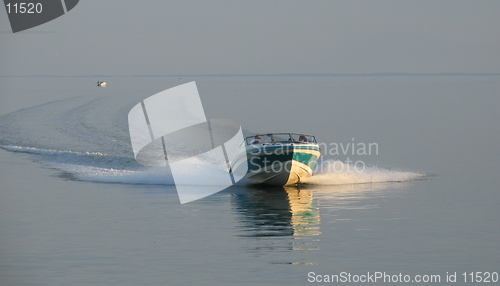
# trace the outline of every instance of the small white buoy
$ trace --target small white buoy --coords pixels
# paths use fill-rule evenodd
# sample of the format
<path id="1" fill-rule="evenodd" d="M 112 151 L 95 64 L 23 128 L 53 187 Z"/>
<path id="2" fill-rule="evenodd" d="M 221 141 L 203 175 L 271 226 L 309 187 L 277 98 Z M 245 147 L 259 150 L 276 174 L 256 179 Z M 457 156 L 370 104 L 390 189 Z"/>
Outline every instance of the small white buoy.
<path id="1" fill-rule="evenodd" d="M 97 81 L 97 86 L 102 87 L 106 87 L 107 83 L 105 82 L 103 82 Z"/>

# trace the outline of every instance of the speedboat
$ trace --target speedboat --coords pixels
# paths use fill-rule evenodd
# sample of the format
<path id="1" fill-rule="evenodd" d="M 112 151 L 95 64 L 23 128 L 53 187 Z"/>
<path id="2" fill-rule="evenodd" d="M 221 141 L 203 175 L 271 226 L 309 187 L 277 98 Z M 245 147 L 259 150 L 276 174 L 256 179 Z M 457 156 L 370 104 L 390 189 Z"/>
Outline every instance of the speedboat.
<path id="1" fill-rule="evenodd" d="M 246 176 L 256 183 L 285 186 L 294 185 L 300 183 L 302 179 L 313 175 L 313 171 L 317 161 L 321 154 L 319 146 L 314 135 L 294 133 L 271 133 L 269 134 L 259 134 L 245 138 L 246 144 L 246 152 L 248 163 L 248 172 Z"/>

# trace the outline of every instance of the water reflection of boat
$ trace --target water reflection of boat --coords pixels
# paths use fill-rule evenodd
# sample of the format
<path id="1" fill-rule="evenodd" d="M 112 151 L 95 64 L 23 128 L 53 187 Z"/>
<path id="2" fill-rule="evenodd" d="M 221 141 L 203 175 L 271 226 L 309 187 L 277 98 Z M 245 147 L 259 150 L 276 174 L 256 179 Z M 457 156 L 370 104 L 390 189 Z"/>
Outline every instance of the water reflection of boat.
<path id="1" fill-rule="evenodd" d="M 242 192 L 238 193 L 234 193 L 234 202 L 236 206 L 236 210 L 242 215 L 241 222 L 244 232 L 241 236 L 252 237 L 281 236 L 291 236 L 294 232 L 291 223 L 292 216 L 290 210 L 290 206 L 288 196 L 282 187 L 269 187 L 265 189 L 256 188 L 254 189 L 246 189 Z"/>
<path id="2" fill-rule="evenodd" d="M 321 234 L 320 229 L 320 216 L 319 209 L 317 205 L 317 200 L 313 200 L 313 192 L 309 189 L 299 188 L 295 186 L 287 186 L 289 187 L 284 187 L 286 192 L 287 192 L 290 206 L 290 211 L 292 215 L 291 224 L 294 230 L 294 235 L 299 236 L 313 236 Z"/>
<path id="3" fill-rule="evenodd" d="M 243 215 L 242 224 L 244 228 L 244 232 L 243 236 L 250 237 L 294 236 L 313 236 L 321 233 L 319 225 L 320 221 L 319 210 L 316 205 L 310 190 L 303 190 L 296 187 L 267 187 L 266 189 L 258 188 L 243 192 L 234 194 L 236 209 Z"/>
<path id="4" fill-rule="evenodd" d="M 252 237 L 263 237 L 282 236 L 309 237 L 321 234 L 320 228 L 321 220 L 319 202 L 321 201 L 324 209 L 329 211 L 334 210 L 363 209 L 376 207 L 368 198 L 373 197 L 382 197 L 396 194 L 387 190 L 393 188 L 395 184 L 383 183 L 376 184 L 358 184 L 327 186 L 289 186 L 285 187 L 257 186 L 250 188 L 245 188 L 238 192 L 234 191 L 233 196 L 234 209 L 243 216 L 240 221 L 244 232 L 241 236 Z M 397 193 L 407 185 L 399 183 L 395 189 Z"/>
<path id="5" fill-rule="evenodd" d="M 292 133 L 272 133 L 270 134 L 260 134 L 246 138 L 247 150 L 248 170 L 247 177 L 259 183 L 284 186 L 285 185 L 293 185 L 299 183 L 303 178 L 312 176 L 316 163 L 321 154 L 320 149 L 315 137 L 311 135 Z"/>
<path id="6" fill-rule="evenodd" d="M 300 251 L 319 250 L 321 245 L 320 239 L 322 232 L 322 216 L 330 218 L 326 225 L 335 223 L 338 211 L 369 209 L 378 206 L 369 198 L 378 198 L 386 196 L 393 196 L 406 186 L 405 184 L 383 183 L 377 184 L 358 184 L 327 186 L 307 185 L 286 187 L 258 186 L 251 188 L 233 188 L 232 193 L 232 199 L 233 209 L 238 213 L 242 237 L 253 238 L 244 245 L 247 251 L 260 255 L 267 254 L 272 255 L 277 252 L 284 251 Z M 286 264 L 314 264 L 314 262 L 302 261 L 274 261 L 271 263 Z M 339 216 L 339 222 L 344 221 L 343 216 Z"/>

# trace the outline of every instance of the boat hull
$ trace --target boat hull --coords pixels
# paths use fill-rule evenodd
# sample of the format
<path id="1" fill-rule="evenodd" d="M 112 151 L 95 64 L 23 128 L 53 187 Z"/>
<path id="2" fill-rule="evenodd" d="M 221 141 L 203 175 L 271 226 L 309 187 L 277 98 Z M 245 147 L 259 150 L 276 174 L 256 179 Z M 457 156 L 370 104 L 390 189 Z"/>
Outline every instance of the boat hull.
<path id="1" fill-rule="evenodd" d="M 285 186 L 298 184 L 306 177 L 312 176 L 316 163 L 321 154 L 317 144 L 292 144 L 277 144 L 263 145 L 256 147 L 250 147 L 247 149 L 248 171 L 246 176 L 256 183 Z"/>

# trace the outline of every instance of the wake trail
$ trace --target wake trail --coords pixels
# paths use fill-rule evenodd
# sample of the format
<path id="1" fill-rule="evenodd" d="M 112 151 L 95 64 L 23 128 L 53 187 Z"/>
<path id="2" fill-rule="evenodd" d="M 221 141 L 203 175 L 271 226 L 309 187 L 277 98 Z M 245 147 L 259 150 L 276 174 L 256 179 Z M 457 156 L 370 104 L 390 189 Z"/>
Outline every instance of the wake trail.
<path id="1" fill-rule="evenodd" d="M 421 173 L 395 170 L 391 170 L 375 166 L 359 166 L 345 163 L 341 161 L 333 159 L 325 159 L 318 162 L 314 176 L 302 180 L 303 183 L 309 185 L 337 185 L 358 184 L 371 183 L 394 182 L 401 182 L 415 180 L 424 178 L 426 175 Z"/>

